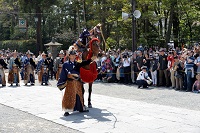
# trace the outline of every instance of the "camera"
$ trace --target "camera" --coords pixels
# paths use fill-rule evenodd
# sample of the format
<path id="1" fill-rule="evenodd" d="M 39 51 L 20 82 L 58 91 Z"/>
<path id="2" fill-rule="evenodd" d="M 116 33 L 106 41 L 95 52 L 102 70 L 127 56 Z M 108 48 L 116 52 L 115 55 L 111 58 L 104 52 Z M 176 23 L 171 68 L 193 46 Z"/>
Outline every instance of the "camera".
<path id="1" fill-rule="evenodd" d="M 123 58 L 127 58 L 127 55 L 123 55 Z"/>

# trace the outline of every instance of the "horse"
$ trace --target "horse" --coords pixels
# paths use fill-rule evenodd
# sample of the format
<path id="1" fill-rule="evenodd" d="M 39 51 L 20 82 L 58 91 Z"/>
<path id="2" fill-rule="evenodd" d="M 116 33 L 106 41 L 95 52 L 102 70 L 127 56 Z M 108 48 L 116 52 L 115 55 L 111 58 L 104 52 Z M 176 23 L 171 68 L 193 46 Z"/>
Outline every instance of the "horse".
<path id="1" fill-rule="evenodd" d="M 101 51 L 100 48 L 100 41 L 97 37 L 100 31 L 100 29 L 99 29 L 101 25 L 99 23 L 98 25 L 94 27 L 94 28 L 89 31 L 88 32 L 85 28 L 84 30 L 77 41 L 74 45 L 77 48 L 75 48 L 79 53 L 78 57 L 80 58 L 76 60 L 82 59 L 80 60 L 85 60 L 89 59 L 93 56 L 98 56 L 99 52 Z M 92 62 L 91 64 L 84 66 L 80 69 L 80 76 L 83 81 L 84 82 L 89 84 L 88 93 L 89 93 L 88 98 L 88 107 L 91 108 L 92 108 L 91 100 L 92 86 L 93 83 L 95 79 L 96 79 L 98 74 L 97 70 L 97 66 L 96 62 Z"/>

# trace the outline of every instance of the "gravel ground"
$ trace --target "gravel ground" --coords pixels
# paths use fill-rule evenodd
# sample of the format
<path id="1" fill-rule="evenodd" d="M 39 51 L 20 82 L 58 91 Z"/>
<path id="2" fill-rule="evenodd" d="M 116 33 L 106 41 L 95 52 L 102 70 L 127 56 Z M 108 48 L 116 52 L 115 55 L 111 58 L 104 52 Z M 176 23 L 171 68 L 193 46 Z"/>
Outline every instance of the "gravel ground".
<path id="1" fill-rule="evenodd" d="M 0 104 L 0 133 L 65 133 L 63 132 L 72 133 L 81 133 L 81 132 L 67 127 L 63 126 L 47 120 L 40 118 L 25 112 Z"/>
<path id="2" fill-rule="evenodd" d="M 127 85 L 116 83 L 104 83 L 95 81 L 93 85 L 93 91 L 92 93 L 96 94 L 105 95 L 107 96 L 119 98 L 132 100 L 141 101 L 149 103 L 164 105 L 176 107 L 180 108 L 184 108 L 194 110 L 200 111 L 200 102 L 200 92 L 199 94 L 190 92 L 181 91 L 177 91 L 173 89 L 164 87 L 150 87 L 147 89 L 139 89 L 138 90 L 137 85 Z M 54 80 L 50 80 L 50 81 L 52 87 L 56 87 L 56 83 L 58 83 Z M 85 91 L 88 92 L 88 83 L 83 86 L 85 87 Z M 87 105 L 87 98 L 86 100 L 85 99 Z"/>
<path id="3" fill-rule="evenodd" d="M 98 94 L 113 97 L 132 100 L 141 101 L 149 103 L 164 105 L 187 109 L 200 111 L 200 98 L 200 94 L 192 93 L 193 92 L 176 91 L 173 89 L 161 87 L 151 87 L 147 89 L 137 89 L 137 85 L 126 85 L 114 83 L 104 83 L 95 81 L 93 85 L 93 92 L 91 93 Z M 0 133 L 24 133 L 31 132 L 54 133 L 63 132 L 74 133 L 78 133 L 79 131 L 66 127 L 63 126 L 32 115 L 25 112 L 8 107 L 1 104 L 0 105 Z M 56 86 L 57 81 L 53 80 L 48 81 L 50 82 L 49 86 L 53 87 L 57 87 Z M 87 93 L 88 84 L 85 84 L 85 89 Z M 24 84 L 22 80 L 19 84 L 24 85 Z M 36 81 L 36 85 L 40 85 L 37 80 Z M 102 99 L 103 100 L 99 102 L 107 102 Z M 87 99 L 86 102 L 85 104 L 87 104 Z M 91 103 L 94 104 L 96 103 Z"/>

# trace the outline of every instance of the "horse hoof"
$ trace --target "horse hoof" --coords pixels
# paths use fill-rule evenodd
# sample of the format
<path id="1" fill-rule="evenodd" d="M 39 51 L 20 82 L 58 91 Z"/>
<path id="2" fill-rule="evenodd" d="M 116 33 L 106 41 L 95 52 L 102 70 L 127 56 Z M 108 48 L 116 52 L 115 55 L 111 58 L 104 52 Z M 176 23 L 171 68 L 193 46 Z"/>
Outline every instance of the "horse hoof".
<path id="1" fill-rule="evenodd" d="M 92 105 L 90 104 L 88 104 L 88 108 L 92 108 Z"/>

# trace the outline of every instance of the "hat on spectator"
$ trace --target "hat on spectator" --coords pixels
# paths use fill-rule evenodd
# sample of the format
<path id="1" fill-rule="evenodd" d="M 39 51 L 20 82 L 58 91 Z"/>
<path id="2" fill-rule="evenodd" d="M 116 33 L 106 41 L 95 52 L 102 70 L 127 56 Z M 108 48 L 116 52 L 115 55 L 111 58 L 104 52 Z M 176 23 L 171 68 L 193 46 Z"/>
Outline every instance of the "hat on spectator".
<path id="1" fill-rule="evenodd" d="M 142 66 L 141 69 L 147 69 L 147 66 Z"/>
<path id="2" fill-rule="evenodd" d="M 161 48 L 159 51 L 160 52 L 165 52 L 165 50 Z"/>

